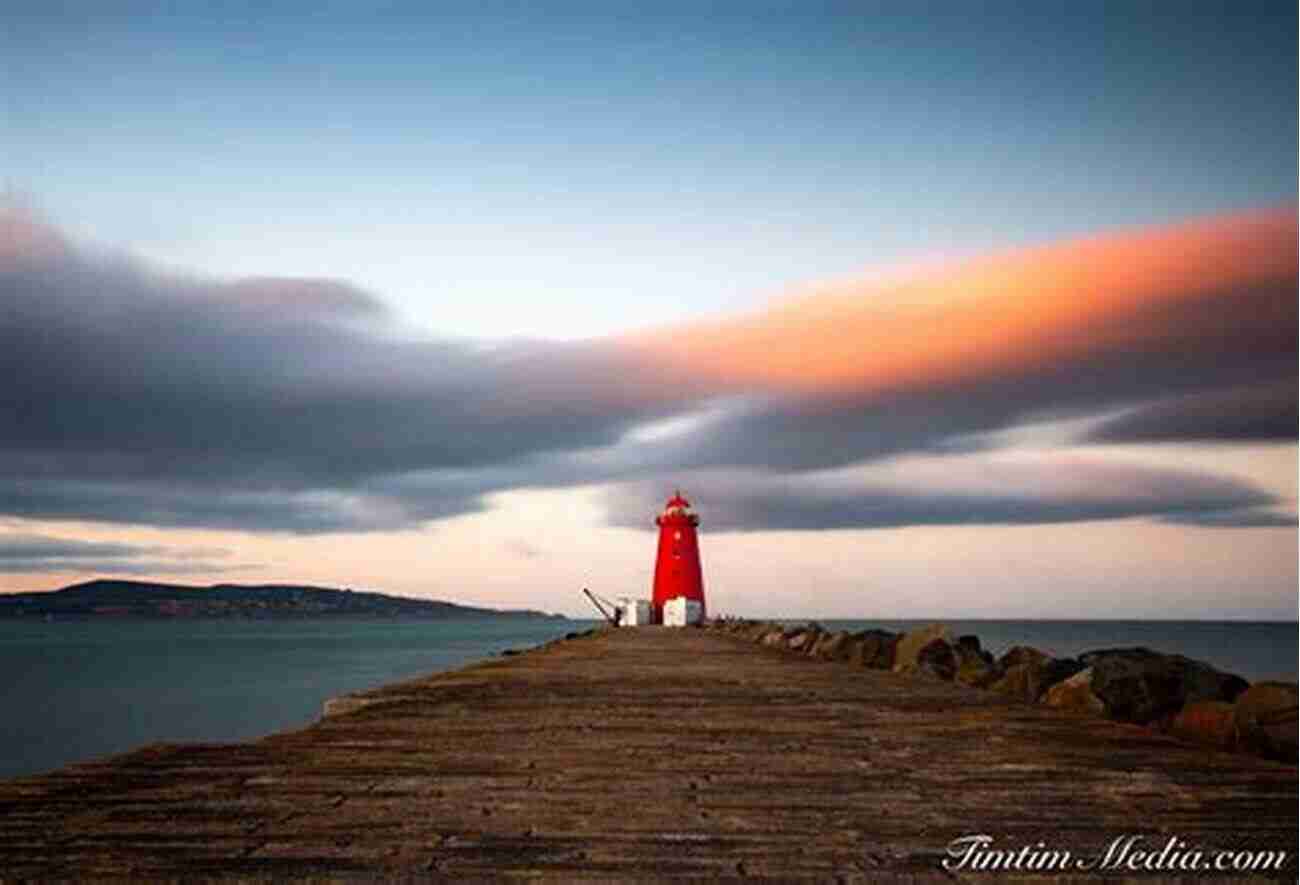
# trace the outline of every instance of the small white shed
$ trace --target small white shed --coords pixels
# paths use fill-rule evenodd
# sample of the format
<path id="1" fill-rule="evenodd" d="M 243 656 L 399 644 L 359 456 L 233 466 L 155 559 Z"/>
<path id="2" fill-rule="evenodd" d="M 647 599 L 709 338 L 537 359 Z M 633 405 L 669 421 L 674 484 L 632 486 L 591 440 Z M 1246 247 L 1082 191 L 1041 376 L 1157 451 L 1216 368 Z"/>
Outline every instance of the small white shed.
<path id="1" fill-rule="evenodd" d="M 619 600 L 620 615 L 619 626 L 626 627 L 650 625 L 653 621 L 653 610 L 650 600 L 634 599 L 624 597 Z"/>
<path id="2" fill-rule="evenodd" d="M 663 625 L 668 626 L 675 626 L 682 627 L 693 624 L 697 624 L 702 620 L 703 607 L 699 601 L 680 596 L 666 601 L 663 606 Z"/>

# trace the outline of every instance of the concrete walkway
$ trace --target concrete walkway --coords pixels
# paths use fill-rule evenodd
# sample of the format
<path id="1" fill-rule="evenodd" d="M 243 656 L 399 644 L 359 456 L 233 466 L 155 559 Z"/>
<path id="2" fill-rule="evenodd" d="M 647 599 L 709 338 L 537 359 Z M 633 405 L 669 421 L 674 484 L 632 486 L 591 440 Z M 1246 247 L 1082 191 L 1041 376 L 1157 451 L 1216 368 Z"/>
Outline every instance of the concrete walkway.
<path id="1" fill-rule="evenodd" d="M 1195 847 L 1287 851 L 1292 861 L 1280 878 L 1294 881 L 1297 846 L 1297 773 L 1294 767 L 1187 746 L 1143 729 L 1018 704 L 984 691 L 765 650 L 729 636 L 693 629 L 639 628 L 558 642 L 533 652 L 377 690 L 366 705 L 299 731 L 234 745 L 162 745 L 43 776 L 0 783 L 0 860 L 5 876 L 313 876 L 392 875 L 467 877 L 537 875 L 559 881 L 582 877 L 754 876 L 877 879 L 900 875 L 942 878 L 945 849 L 958 836 L 989 833 L 999 849 L 1068 850 L 1092 858 L 1118 837 L 1141 834 L 1144 848 L 1161 848 L 1171 835 Z"/>

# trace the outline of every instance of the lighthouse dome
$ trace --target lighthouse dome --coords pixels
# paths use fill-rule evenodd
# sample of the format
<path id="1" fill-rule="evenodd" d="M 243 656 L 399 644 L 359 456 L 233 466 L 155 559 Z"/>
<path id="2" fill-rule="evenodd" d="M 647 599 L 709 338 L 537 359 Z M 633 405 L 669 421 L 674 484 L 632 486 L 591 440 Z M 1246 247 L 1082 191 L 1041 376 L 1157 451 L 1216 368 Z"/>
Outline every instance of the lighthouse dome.
<path id="1" fill-rule="evenodd" d="M 690 502 L 682 495 L 680 491 L 676 491 L 672 497 L 667 501 L 664 509 L 660 515 L 656 517 L 655 523 L 661 526 L 670 522 L 678 523 L 687 522 L 693 525 L 699 525 L 699 519 L 691 510 Z"/>

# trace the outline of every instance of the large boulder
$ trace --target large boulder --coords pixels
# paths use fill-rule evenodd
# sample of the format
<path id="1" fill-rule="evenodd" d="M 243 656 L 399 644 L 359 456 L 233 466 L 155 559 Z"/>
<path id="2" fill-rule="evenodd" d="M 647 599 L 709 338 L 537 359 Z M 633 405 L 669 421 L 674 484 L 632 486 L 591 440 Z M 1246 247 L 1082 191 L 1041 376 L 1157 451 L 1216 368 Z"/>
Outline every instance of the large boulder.
<path id="1" fill-rule="evenodd" d="M 1004 670 L 1000 676 L 987 687 L 994 692 L 1031 703 L 1036 701 L 1043 687 L 1040 680 L 1035 677 L 1036 672 L 1031 666 L 1017 665 Z"/>
<path id="2" fill-rule="evenodd" d="M 809 640 L 805 643 L 801 649 L 802 653 L 809 656 L 815 656 L 817 647 L 832 637 L 833 633 L 817 631 L 812 634 Z"/>
<path id="3" fill-rule="evenodd" d="M 1026 646 L 1015 646 L 1003 654 L 998 661 L 1000 669 L 1005 670 L 1016 666 L 1041 662 L 1052 658 L 1048 654 L 1032 647 Z"/>
<path id="4" fill-rule="evenodd" d="M 923 649 L 936 640 L 941 640 L 951 646 L 955 641 L 949 628 L 941 624 L 933 624 L 904 634 L 896 643 L 894 656 L 893 669 L 897 672 L 914 672 L 917 668 L 918 657 Z"/>
<path id="5" fill-rule="evenodd" d="M 953 678 L 960 683 L 981 688 L 991 685 L 1001 675 L 991 654 L 981 648 L 978 637 L 971 635 L 959 637 L 954 649 L 958 666 Z"/>
<path id="6" fill-rule="evenodd" d="M 1049 687 L 1043 698 L 1044 704 L 1063 710 L 1101 715 L 1105 713 L 1105 705 L 1091 690 L 1092 671 L 1089 667 L 1072 676 Z"/>
<path id="7" fill-rule="evenodd" d="M 957 656 L 952 645 L 943 639 L 935 639 L 924 647 L 917 655 L 914 673 L 947 681 L 953 680 L 958 668 Z"/>
<path id="8" fill-rule="evenodd" d="M 1039 698 L 1051 687 L 1074 676 L 1085 669 L 1085 665 L 1076 658 L 1051 658 L 1041 665 L 1041 676 L 1043 688 L 1040 692 Z"/>
<path id="9" fill-rule="evenodd" d="M 1251 686 L 1237 698 L 1234 707 L 1234 724 L 1240 747 L 1251 752 L 1281 761 L 1295 763 L 1297 759 L 1297 683 L 1266 681 Z"/>
<path id="10" fill-rule="evenodd" d="M 1034 704 L 1045 694 L 1050 687 L 1073 676 L 1083 669 L 1083 664 L 1072 658 L 1058 659 L 1030 647 L 1018 646 L 1008 651 L 998 662 L 1000 674 L 989 687 L 995 692 Z"/>
<path id="11" fill-rule="evenodd" d="M 810 626 L 798 628 L 787 634 L 785 645 L 791 650 L 806 653 L 813 647 L 822 634 L 819 628 Z"/>
<path id="12" fill-rule="evenodd" d="M 900 635 L 884 630 L 872 629 L 855 634 L 849 660 L 863 667 L 888 670 L 893 668 L 896 646 Z"/>
<path id="13" fill-rule="evenodd" d="M 1167 655 L 1145 648 L 1094 650 L 1079 658 L 1093 670 L 1091 689 L 1106 704 L 1106 715 L 1113 719 L 1140 724 L 1158 723 L 1167 724 L 1187 703 L 1204 700 L 1232 702 L 1249 686 L 1241 677 L 1221 672 L 1207 664 L 1176 655 Z"/>
<path id="14" fill-rule="evenodd" d="M 845 631 L 822 634 L 811 650 L 811 654 L 822 659 L 834 661 L 848 660 L 850 656 L 852 639 L 851 635 Z"/>
<path id="15" fill-rule="evenodd" d="M 1169 731 L 1177 737 L 1193 742 L 1227 750 L 1236 745 L 1236 728 L 1234 720 L 1235 705 L 1220 701 L 1193 701 L 1183 707 L 1173 719 Z"/>
<path id="16" fill-rule="evenodd" d="M 982 648 L 980 639 L 975 635 L 969 634 L 961 636 L 957 639 L 956 648 L 959 652 L 959 656 L 964 655 L 976 656 L 982 658 L 990 665 L 994 664 L 994 659 L 991 653 Z"/>

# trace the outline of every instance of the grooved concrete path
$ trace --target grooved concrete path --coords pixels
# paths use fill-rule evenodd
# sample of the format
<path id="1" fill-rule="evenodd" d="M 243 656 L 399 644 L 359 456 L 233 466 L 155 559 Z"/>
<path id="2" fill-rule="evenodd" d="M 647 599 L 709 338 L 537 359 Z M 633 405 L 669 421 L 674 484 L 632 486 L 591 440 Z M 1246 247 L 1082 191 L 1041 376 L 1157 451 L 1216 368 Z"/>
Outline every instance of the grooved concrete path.
<path id="1" fill-rule="evenodd" d="M 246 877 L 388 875 L 478 877 L 537 875 L 561 881 L 582 877 L 749 876 L 879 879 L 895 874 L 935 877 L 950 839 L 987 832 L 1001 849 L 1036 845 L 1094 855 L 1122 834 L 1145 834 L 1156 848 L 1170 835 L 1207 847 L 1297 851 L 1297 775 L 1295 767 L 1190 747 L 1146 730 L 1019 704 L 980 690 L 794 656 L 707 631 L 641 627 L 559 642 L 528 653 L 376 690 L 369 705 L 298 731 L 238 745 L 155 745 L 127 755 L 0 784 L 0 872 L 9 876 L 233 876 Z"/>

